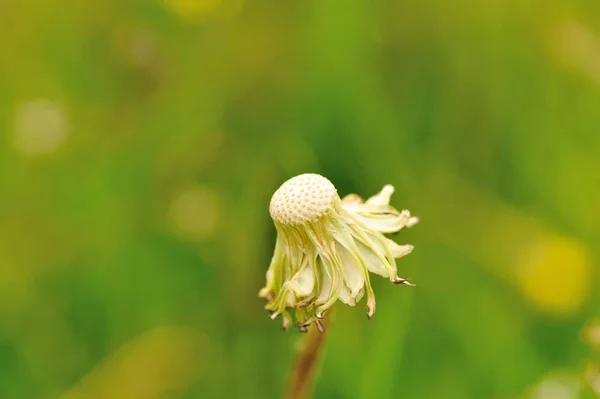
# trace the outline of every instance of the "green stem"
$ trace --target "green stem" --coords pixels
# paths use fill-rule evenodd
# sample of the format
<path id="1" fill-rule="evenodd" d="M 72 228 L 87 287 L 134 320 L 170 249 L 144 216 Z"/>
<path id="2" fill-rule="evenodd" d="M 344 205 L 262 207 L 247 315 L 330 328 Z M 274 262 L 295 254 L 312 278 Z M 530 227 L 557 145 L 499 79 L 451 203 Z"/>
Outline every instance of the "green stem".
<path id="1" fill-rule="evenodd" d="M 286 398 L 291 399 L 305 399 L 309 398 L 313 387 L 313 379 L 326 342 L 327 332 L 320 333 L 316 325 L 311 325 L 309 330 L 303 338 L 295 359 L 291 374 Z M 333 309 L 330 309 L 321 322 L 324 328 L 328 328 L 331 323 Z"/>

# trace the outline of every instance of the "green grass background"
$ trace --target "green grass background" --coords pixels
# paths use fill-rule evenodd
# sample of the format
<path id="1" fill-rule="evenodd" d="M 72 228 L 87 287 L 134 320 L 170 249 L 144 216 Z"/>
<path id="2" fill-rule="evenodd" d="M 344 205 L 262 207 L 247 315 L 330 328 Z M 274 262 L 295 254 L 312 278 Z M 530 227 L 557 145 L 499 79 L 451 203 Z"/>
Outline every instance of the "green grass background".
<path id="1" fill-rule="evenodd" d="M 372 278 L 379 306 L 373 320 L 367 320 L 363 301 L 355 309 L 339 303 L 315 386 L 315 398 L 594 398 L 589 381 L 600 355 L 586 339 L 586 329 L 600 313 L 598 262 L 600 241 L 600 2 L 593 0 L 390 1 L 152 0 L 94 1 L 0 0 L 0 397 L 9 399 L 64 398 L 278 398 L 284 393 L 298 335 L 294 329 L 283 334 L 258 299 L 276 237 L 268 211 L 269 197 L 282 182 L 298 173 L 317 172 L 329 177 L 341 195 L 353 192 L 369 197 L 388 183 L 397 187 L 391 204 L 421 217 L 421 224 L 394 237 L 397 242 L 415 244 L 414 253 L 398 262 L 399 275 L 412 278 L 417 287 L 394 286 L 383 278 Z M 41 101 L 61 116 L 63 140 L 46 151 L 37 150 L 40 138 L 22 138 L 23 117 L 45 138 L 45 120 L 26 106 Z M 548 396 L 559 389 L 572 396 Z"/>

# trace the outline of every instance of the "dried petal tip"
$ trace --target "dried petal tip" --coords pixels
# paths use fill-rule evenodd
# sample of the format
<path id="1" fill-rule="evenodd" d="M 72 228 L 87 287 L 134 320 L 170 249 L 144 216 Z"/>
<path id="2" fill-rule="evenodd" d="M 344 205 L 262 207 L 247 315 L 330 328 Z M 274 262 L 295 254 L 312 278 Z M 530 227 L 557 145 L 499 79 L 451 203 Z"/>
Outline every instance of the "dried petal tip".
<path id="1" fill-rule="evenodd" d="M 415 285 L 411 283 L 406 279 L 405 279 L 398 277 L 392 281 L 393 283 L 397 285 L 402 284 L 414 287 Z"/>
<path id="2" fill-rule="evenodd" d="M 287 180 L 273 195 L 270 204 L 270 214 L 275 221 L 284 225 L 297 225 L 317 220 L 322 216 L 330 212 L 337 197 L 337 192 L 333 184 L 326 178 L 317 174 L 303 174 Z"/>
<path id="3" fill-rule="evenodd" d="M 319 332 L 322 333 L 324 333 L 326 331 L 324 326 L 323 325 L 320 321 L 315 321 L 315 323 Z"/>

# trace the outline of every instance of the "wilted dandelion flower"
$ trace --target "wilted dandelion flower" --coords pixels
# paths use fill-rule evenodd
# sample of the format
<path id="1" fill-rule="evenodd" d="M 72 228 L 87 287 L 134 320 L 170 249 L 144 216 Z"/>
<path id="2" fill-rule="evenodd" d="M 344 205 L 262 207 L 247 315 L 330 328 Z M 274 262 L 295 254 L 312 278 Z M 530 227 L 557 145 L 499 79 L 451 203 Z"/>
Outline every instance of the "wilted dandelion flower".
<path id="1" fill-rule="evenodd" d="M 414 247 L 410 245 L 399 245 L 385 237 L 383 233 L 394 233 L 405 227 L 410 227 L 419 221 L 411 216 L 408 210 L 398 211 L 389 204 L 394 188 L 387 184 L 381 192 L 365 201 L 355 194 L 351 194 L 341 199 L 332 183 L 324 177 L 317 174 L 303 174 L 286 181 L 274 194 L 270 203 L 270 213 L 277 231 L 277 237 L 274 254 L 266 276 L 266 285 L 258 295 L 267 300 L 266 309 L 270 311 L 272 320 L 282 314 L 284 330 L 292 324 L 290 309 L 294 309 L 298 327 L 303 333 L 313 321 L 321 332 L 325 330 L 319 320 L 338 299 L 352 307 L 366 294 L 367 316 L 371 318 L 375 311 L 375 298 L 370 282 L 370 272 L 389 278 L 392 283 L 411 285 L 406 279 L 398 277 L 395 259 L 409 254 Z"/>

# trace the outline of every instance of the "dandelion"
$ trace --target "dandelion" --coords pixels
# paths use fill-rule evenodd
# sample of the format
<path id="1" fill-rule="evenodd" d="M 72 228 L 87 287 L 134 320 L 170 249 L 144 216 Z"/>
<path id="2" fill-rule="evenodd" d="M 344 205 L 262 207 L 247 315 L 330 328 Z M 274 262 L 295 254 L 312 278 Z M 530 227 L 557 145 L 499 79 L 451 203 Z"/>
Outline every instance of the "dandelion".
<path id="1" fill-rule="evenodd" d="M 398 211 L 389 204 L 394 188 L 388 184 L 376 195 L 365 201 L 354 193 L 340 199 L 334 186 L 328 179 L 317 174 L 303 174 L 286 181 L 274 194 L 270 203 L 270 213 L 277 231 L 277 237 L 274 254 L 266 276 L 266 285 L 258 294 L 268 302 L 265 308 L 271 312 L 271 319 L 282 316 L 284 331 L 292 324 L 291 310 L 295 312 L 296 322 L 302 333 L 314 322 L 321 333 L 325 329 L 321 323 L 324 313 L 338 300 L 353 307 L 366 294 L 367 315 L 370 319 L 375 311 L 375 297 L 370 281 L 370 272 L 389 278 L 392 283 L 411 285 L 407 280 L 398 276 L 395 259 L 411 253 L 413 245 L 399 245 L 383 235 L 397 232 L 404 227 L 410 227 L 419 221 L 408 210 Z"/>

